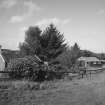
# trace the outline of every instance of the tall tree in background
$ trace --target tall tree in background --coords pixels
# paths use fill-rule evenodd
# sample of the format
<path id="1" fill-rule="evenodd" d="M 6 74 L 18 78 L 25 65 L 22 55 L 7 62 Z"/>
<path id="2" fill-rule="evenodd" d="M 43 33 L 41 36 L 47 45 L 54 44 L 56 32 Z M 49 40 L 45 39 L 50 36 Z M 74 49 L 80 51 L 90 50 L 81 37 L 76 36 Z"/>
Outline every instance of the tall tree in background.
<path id="1" fill-rule="evenodd" d="M 76 43 L 75 42 L 74 46 L 71 47 L 71 52 L 70 50 L 71 56 L 71 60 L 72 64 L 75 64 L 78 57 L 79 59 L 80 55 L 80 48 L 78 44 Z"/>
<path id="2" fill-rule="evenodd" d="M 30 27 L 26 32 L 25 36 L 25 40 L 24 42 L 20 44 L 20 51 L 24 56 L 27 55 L 35 55 L 35 54 L 39 56 L 42 60 L 50 61 L 50 60 L 55 58 L 65 50 L 66 46 L 67 45 L 63 42 L 65 41 L 64 38 L 63 34 L 60 33 L 53 24 L 50 24 L 43 32 L 42 34 L 41 31 L 38 27 Z"/>
<path id="3" fill-rule="evenodd" d="M 63 42 L 65 41 L 64 38 L 63 34 L 60 33 L 53 24 L 50 24 L 45 30 L 42 34 L 41 38 L 42 52 L 41 50 L 42 54 L 41 52 L 42 58 L 43 59 L 44 59 L 48 61 L 55 58 L 59 55 L 65 50 L 66 46 L 67 45 Z"/>
<path id="4" fill-rule="evenodd" d="M 70 68 L 72 67 L 71 55 L 71 51 L 70 48 L 67 48 L 61 55 L 57 57 L 57 59 L 62 65 L 63 66 Z"/>
<path id="5" fill-rule="evenodd" d="M 20 43 L 19 48 L 20 46 L 20 51 L 23 56 L 29 55 L 33 55 L 37 54 L 38 55 L 40 53 L 41 45 L 40 43 L 41 31 L 39 27 L 28 27 L 30 28 L 26 31 L 25 35 L 25 39 L 23 43 Z"/>
<path id="6" fill-rule="evenodd" d="M 57 58 L 60 62 L 61 64 L 69 68 L 73 67 L 75 65 L 77 58 L 79 58 L 81 56 L 80 53 L 81 52 L 80 48 L 76 42 L 72 47 L 69 48 L 69 47 Z"/>

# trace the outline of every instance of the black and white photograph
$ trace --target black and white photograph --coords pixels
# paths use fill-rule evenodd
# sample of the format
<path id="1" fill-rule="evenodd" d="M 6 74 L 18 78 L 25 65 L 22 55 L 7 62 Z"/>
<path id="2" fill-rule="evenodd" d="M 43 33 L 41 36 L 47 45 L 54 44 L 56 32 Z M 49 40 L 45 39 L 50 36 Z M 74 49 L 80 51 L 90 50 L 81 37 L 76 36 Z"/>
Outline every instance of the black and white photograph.
<path id="1" fill-rule="evenodd" d="M 0 0 L 0 105 L 105 105 L 105 0 Z"/>

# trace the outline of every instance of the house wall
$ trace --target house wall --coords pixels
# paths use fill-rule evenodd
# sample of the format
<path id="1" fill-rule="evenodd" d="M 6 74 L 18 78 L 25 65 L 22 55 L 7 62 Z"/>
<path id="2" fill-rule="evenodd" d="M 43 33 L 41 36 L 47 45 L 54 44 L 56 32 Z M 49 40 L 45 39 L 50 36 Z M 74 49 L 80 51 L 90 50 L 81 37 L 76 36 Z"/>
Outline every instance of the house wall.
<path id="1" fill-rule="evenodd" d="M 1 54 L 0 55 L 0 71 L 3 71 L 5 68 L 5 62 Z"/>
<path id="2" fill-rule="evenodd" d="M 94 61 L 92 62 L 80 61 L 79 60 L 78 65 L 81 69 L 81 67 L 85 68 L 83 67 L 88 68 L 92 68 L 90 67 L 95 68 L 101 68 L 103 64 L 99 63 L 95 63 Z"/>
<path id="3" fill-rule="evenodd" d="M 1 49 L 1 45 L 0 47 L 0 71 L 3 71 L 5 68 L 5 61 L 2 55 Z M 0 77 L 2 75 L 0 72 Z"/>

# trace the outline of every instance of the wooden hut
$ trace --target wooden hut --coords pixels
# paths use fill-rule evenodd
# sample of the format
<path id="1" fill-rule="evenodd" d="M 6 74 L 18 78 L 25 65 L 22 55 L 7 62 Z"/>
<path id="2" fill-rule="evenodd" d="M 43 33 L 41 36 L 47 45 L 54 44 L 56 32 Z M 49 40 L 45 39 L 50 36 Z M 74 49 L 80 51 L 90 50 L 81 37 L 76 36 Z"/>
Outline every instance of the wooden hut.
<path id="1" fill-rule="evenodd" d="M 101 61 L 97 58 L 95 57 L 81 57 L 77 59 L 77 61 L 80 67 L 84 67 L 88 69 L 89 68 L 95 68 L 103 66 L 102 65 Z"/>

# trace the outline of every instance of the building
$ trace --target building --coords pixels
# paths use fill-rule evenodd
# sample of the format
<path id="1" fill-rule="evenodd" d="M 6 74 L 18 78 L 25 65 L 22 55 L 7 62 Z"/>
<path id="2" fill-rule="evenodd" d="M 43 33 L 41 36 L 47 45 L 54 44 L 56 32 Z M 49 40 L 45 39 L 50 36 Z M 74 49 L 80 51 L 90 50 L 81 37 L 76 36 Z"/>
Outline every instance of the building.
<path id="1" fill-rule="evenodd" d="M 81 57 L 77 59 L 78 65 L 80 67 L 84 67 L 88 69 L 89 68 L 98 68 L 102 67 L 102 61 L 95 57 Z"/>
<path id="2" fill-rule="evenodd" d="M 0 71 L 3 71 L 5 68 L 5 61 L 2 55 L 1 46 L 0 47 Z M 0 75 L 1 77 L 1 73 Z"/>

